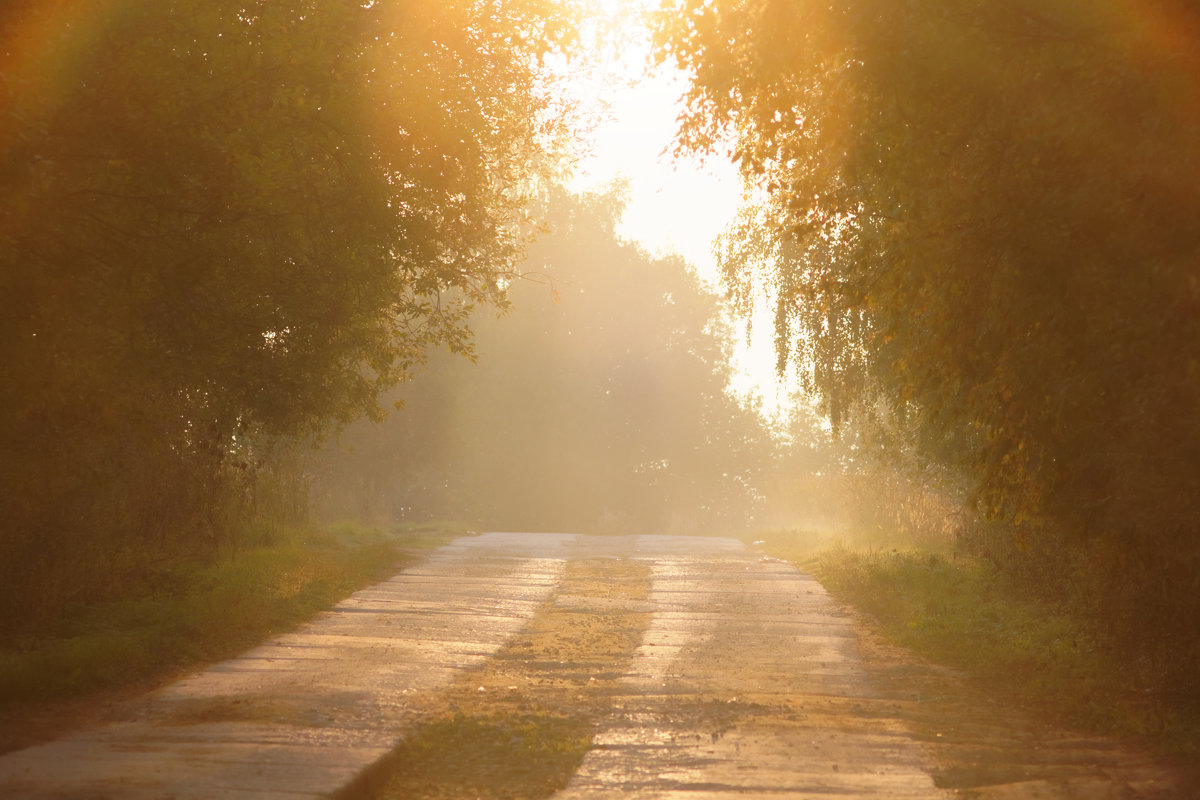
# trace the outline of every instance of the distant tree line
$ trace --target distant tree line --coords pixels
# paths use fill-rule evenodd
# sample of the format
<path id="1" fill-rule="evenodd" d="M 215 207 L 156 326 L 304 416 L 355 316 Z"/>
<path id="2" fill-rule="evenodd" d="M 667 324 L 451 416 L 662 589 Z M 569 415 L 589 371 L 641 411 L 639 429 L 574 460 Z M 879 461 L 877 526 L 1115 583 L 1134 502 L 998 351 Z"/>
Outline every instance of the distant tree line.
<path id="1" fill-rule="evenodd" d="M 468 353 L 470 306 L 496 302 L 532 228 L 526 197 L 555 167 L 565 117 L 545 81 L 544 57 L 570 44 L 573 24 L 560 6 L 527 0 L 443 0 L 437 3 L 208 0 L 133 0 L 105 3 L 17 0 L 0 9 L 0 487 L 0 620 L 33 623 L 70 601 L 103 598 L 134 572 L 152 570 L 157 559 L 219 547 L 264 497 L 274 441 L 308 436 L 376 409 L 376 395 L 409 375 L 433 343 Z"/>
<path id="2" fill-rule="evenodd" d="M 557 190 L 544 198 L 549 231 L 531 246 L 523 275 L 509 287 L 510 309 L 502 318 L 483 311 L 473 323 L 479 363 L 449 356 L 432 359 L 425 372 L 394 391 L 404 410 L 382 422 L 363 420 L 330 441 L 312 464 L 314 500 L 324 515 L 413 519 L 453 518 L 501 529 L 621 532 L 730 532 L 764 524 L 779 510 L 769 499 L 788 453 L 758 412 L 729 393 L 731 339 L 721 305 L 679 258 L 655 258 L 618 237 L 615 229 L 624 205 L 619 188 L 578 198 Z"/>
<path id="3" fill-rule="evenodd" d="M 985 523 L 963 531 L 965 542 L 1037 591 L 1075 606 L 1177 696 L 1200 702 L 1195 676 L 1200 673 L 1200 164 L 1200 10 L 1181 0 L 1135 3 L 1029 0 L 782 2 L 776 0 L 667 0 L 658 19 L 659 56 L 691 74 L 679 145 L 686 150 L 728 149 L 758 199 L 725 241 L 723 262 L 730 289 L 745 307 L 762 290 L 773 294 L 780 367 L 791 366 L 841 432 L 905 448 L 964 488 Z"/>

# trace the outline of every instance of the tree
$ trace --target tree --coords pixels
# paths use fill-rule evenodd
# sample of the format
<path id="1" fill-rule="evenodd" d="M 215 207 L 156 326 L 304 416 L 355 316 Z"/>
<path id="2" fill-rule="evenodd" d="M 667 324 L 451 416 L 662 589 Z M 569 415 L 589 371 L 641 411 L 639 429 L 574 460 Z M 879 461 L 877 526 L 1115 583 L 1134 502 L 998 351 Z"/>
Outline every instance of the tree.
<path id="1" fill-rule="evenodd" d="M 0 559 L 36 575 L 63 572 L 66 594 L 85 584 L 61 567 L 71 552 L 136 550 L 164 540 L 219 533 L 212 492 L 254 464 L 256 438 L 307 434 L 374 410 L 376 394 L 407 376 L 433 342 L 467 352 L 470 305 L 495 302 L 530 229 L 525 200 L 538 181 L 551 172 L 562 127 L 540 59 L 570 41 L 569 11 L 529 0 L 454 0 L 445 3 L 206 0 L 130 0 L 86 8 L 68 1 L 9 3 L 0 17 L 5 65 L 0 171 L 4 208 L 0 230 L 0 354 L 7 371 L 0 393 L 0 444 L 3 448 Z M 15 599 L 27 587 L 7 581 Z"/>
<path id="2" fill-rule="evenodd" d="M 679 259 L 654 259 L 614 233 L 622 204 L 618 193 L 574 197 L 559 191 L 547 197 L 550 232 L 532 245 L 522 278 L 511 287 L 512 309 L 502 319 L 481 315 L 475 322 L 479 359 L 475 365 L 452 358 L 433 359 L 427 372 L 398 389 L 405 411 L 379 424 L 363 421 L 349 430 L 320 459 L 317 487 L 342 514 L 370 512 L 408 518 L 453 517 L 507 529 L 648 531 L 733 530 L 751 526 L 765 512 L 764 485 L 777 448 L 761 417 L 729 395 L 729 334 L 718 302 Z"/>
<path id="3" fill-rule="evenodd" d="M 1197 293 L 1200 154 L 1194 93 L 1200 79 L 1200 19 L 1190 4 L 1165 0 L 1138 7 L 1078 2 L 806 2 L 667 2 L 660 18 L 660 54 L 692 73 L 679 146 L 710 151 L 728 137 L 730 153 L 764 200 L 727 239 L 724 263 L 733 292 L 744 302 L 765 284 L 774 292 L 780 359 L 795 364 L 835 425 L 858 424 L 882 413 L 926 458 L 967 475 L 978 509 L 1004 526 L 1007 545 L 992 556 L 1093 609 L 1115 633 L 1155 645 L 1185 673 L 1200 663 L 1200 649 L 1175 644 L 1199 641 L 1200 545 L 1194 477 L 1200 451 Z"/>

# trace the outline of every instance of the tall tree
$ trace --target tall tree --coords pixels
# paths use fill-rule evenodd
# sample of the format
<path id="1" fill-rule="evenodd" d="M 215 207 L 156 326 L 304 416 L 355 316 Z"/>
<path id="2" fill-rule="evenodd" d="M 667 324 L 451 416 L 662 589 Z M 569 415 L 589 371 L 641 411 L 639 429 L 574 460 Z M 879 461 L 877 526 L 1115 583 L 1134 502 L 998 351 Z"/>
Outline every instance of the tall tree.
<path id="1" fill-rule="evenodd" d="M 729 395 L 729 335 L 717 298 L 703 288 L 682 260 L 652 258 L 614 233 L 622 202 L 616 193 L 579 197 L 556 193 L 549 198 L 551 231 L 531 247 L 524 278 L 511 286 L 512 311 L 500 319 L 481 315 L 476 324 L 479 360 L 443 359 L 431 363 L 429 372 L 399 388 L 406 409 L 381 424 L 359 423 L 321 461 L 327 477 L 317 487 L 359 501 L 341 509 L 346 513 L 374 512 L 414 517 L 455 516 L 499 528 L 640 531 L 741 529 L 764 515 L 764 478 L 774 459 L 775 444 L 761 417 Z"/>
<path id="2" fill-rule="evenodd" d="M 232 463 L 250 464 L 252 436 L 305 433 L 374 409 L 376 394 L 406 376 L 431 342 L 469 349 L 465 320 L 471 303 L 497 301 L 529 228 L 524 201 L 535 183 L 551 170 L 563 117 L 555 113 L 541 58 L 569 42 L 572 22 L 563 6 L 531 0 L 452 0 L 443 3 L 214 0 L 8 2 L 0 15 L 4 65 L 0 125 L 0 357 L 7 373 L 0 387 L 0 479 L 8 489 L 0 502 L 0 562 L 36 575 L 58 570 L 72 551 L 115 552 L 217 526 L 202 513 Z M 66 575 L 64 593 L 81 583 Z"/>
<path id="3" fill-rule="evenodd" d="M 968 475 L 979 508 L 1007 526 L 1005 562 L 1044 576 L 1092 606 L 1116 631 L 1158 644 L 1188 670 L 1200 662 L 1198 646 L 1174 648 L 1181 636 L 1195 644 L 1200 610 L 1200 496 L 1192 489 L 1200 452 L 1197 288 L 1200 284 L 1200 145 L 1196 94 L 1200 87 L 1200 21 L 1193 4 L 1168 0 L 1141 3 L 1015 2 L 782 2 L 778 0 L 669 0 L 660 18 L 660 57 L 673 60 L 693 75 L 681 128 L 681 147 L 709 151 L 724 142 L 763 201 L 727 241 L 725 268 L 733 291 L 745 302 L 764 284 L 774 291 L 780 359 L 792 361 L 837 425 L 883 415 L 928 457 Z"/>

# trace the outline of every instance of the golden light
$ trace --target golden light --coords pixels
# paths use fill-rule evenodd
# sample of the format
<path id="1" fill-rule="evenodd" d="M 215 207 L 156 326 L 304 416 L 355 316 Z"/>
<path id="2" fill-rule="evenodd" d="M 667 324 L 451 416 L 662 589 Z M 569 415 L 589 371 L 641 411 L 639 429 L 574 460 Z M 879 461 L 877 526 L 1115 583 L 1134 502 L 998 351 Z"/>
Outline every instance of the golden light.
<path id="1" fill-rule="evenodd" d="M 621 177 L 628 182 L 629 202 L 619 233 L 655 254 L 679 253 L 714 290 L 721 293 L 718 269 L 713 253 L 713 241 L 735 217 L 742 198 L 741 182 L 732 164 L 717 156 L 702 163 L 695 158 L 675 159 L 669 155 L 676 130 L 679 101 L 686 87 L 686 78 L 676 70 L 664 67 L 649 70 L 650 40 L 644 25 L 644 12 L 658 6 L 657 0 L 592 0 L 598 18 L 622 26 L 621 51 L 609 50 L 598 72 L 572 83 L 578 99 L 602 119 L 590 138 L 591 152 L 579 161 L 572 187 L 579 191 L 595 190 Z M 764 304 L 749 341 L 739 335 L 734 344 L 734 380 L 731 388 L 737 393 L 760 395 L 769 414 L 782 412 L 788 391 L 777 386 L 771 322 Z M 744 323 L 738 323 L 737 329 L 744 332 Z"/>

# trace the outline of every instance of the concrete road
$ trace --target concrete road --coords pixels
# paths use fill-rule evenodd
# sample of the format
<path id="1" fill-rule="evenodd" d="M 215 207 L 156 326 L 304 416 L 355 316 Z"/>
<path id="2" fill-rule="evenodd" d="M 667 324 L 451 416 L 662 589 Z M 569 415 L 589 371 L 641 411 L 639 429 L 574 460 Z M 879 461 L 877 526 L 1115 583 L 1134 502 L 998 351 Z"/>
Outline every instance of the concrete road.
<path id="1" fill-rule="evenodd" d="M 307 626 L 130 704 L 110 724 L 0 757 L 0 797 L 111 798 L 319 797 L 337 793 L 380 759 L 465 676 L 472 684 L 542 609 L 560 607 L 585 617 L 624 612 L 625 625 L 636 625 L 631 651 L 612 675 L 576 651 L 565 634 L 555 667 L 576 699 L 604 688 L 606 709 L 596 721 L 592 748 L 560 797 L 719 798 L 953 798 L 939 736 L 913 723 L 915 700 L 862 657 L 862 635 L 849 612 L 830 599 L 818 583 L 788 565 L 748 550 L 737 540 L 719 538 L 491 533 L 457 540 L 393 579 L 356 594 Z M 1074 740 L 1049 773 L 1009 772 L 1004 780 L 977 781 L 968 788 L 976 797 L 1173 797 L 1170 776 L 1139 755 L 1083 748 Z M 604 571 L 614 590 L 583 593 L 571 587 L 588 576 L 587 564 L 627 563 L 647 586 L 640 594 L 616 592 L 621 572 Z M 505 684 L 543 667 L 506 656 Z M 1103 763 L 1073 764 L 1082 751 Z M 534 683 L 551 684 L 544 669 Z M 479 693 L 492 689 L 480 676 Z"/>

